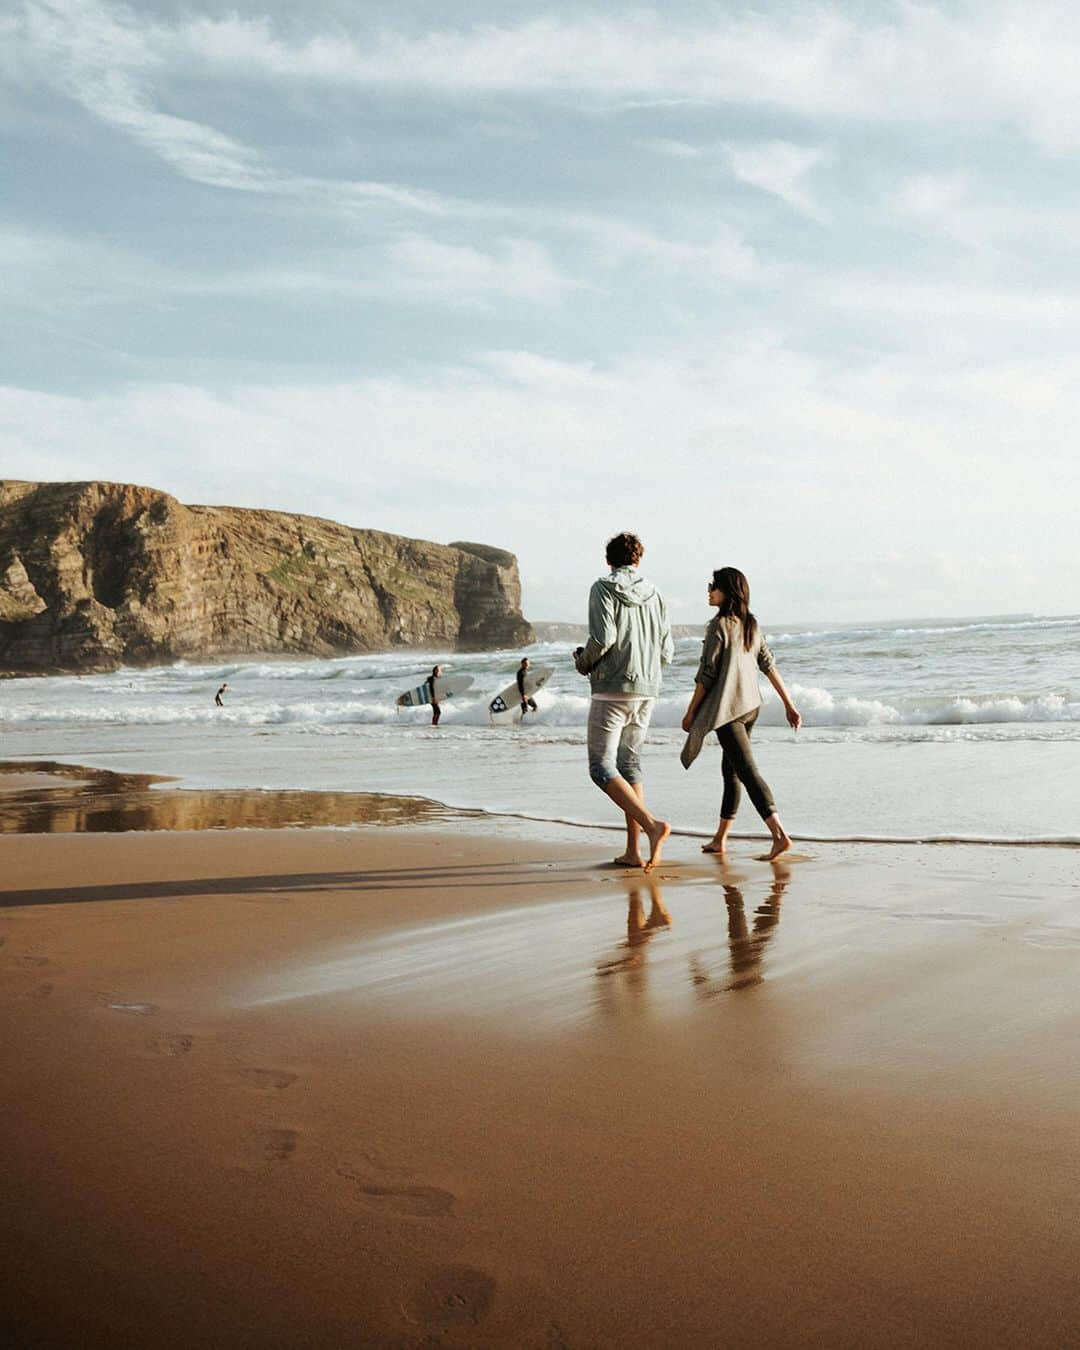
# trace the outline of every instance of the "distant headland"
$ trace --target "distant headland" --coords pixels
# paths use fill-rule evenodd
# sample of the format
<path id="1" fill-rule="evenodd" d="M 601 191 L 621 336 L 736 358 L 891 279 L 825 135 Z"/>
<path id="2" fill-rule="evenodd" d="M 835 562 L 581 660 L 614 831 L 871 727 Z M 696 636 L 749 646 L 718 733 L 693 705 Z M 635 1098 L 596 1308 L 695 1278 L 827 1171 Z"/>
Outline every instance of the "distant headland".
<path id="1" fill-rule="evenodd" d="M 496 547 L 465 542 L 440 545 L 292 513 L 186 504 L 155 488 L 103 482 L 37 483 L 0 479 L 0 674 L 107 671 L 122 666 L 245 655 L 329 656 L 407 647 L 470 651 L 524 645 L 535 639 L 521 611 L 517 557 Z"/>

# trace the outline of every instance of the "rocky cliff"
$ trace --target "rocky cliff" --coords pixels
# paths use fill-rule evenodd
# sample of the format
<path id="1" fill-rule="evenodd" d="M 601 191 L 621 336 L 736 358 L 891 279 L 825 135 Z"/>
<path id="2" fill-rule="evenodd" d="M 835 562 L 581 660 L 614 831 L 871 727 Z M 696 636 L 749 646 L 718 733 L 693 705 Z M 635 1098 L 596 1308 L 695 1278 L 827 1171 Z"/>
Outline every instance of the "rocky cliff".
<path id="1" fill-rule="evenodd" d="M 300 654 L 321 656 L 413 646 L 466 650 L 526 644 L 534 637 L 520 610 L 520 583 L 515 555 L 480 544 L 458 543 L 445 546 L 342 525 L 318 518 L 268 511 L 184 505 L 163 492 L 137 486 L 96 482 L 43 484 L 0 480 L 0 670 L 10 672 L 109 670 L 118 666 L 247 654 Z"/>

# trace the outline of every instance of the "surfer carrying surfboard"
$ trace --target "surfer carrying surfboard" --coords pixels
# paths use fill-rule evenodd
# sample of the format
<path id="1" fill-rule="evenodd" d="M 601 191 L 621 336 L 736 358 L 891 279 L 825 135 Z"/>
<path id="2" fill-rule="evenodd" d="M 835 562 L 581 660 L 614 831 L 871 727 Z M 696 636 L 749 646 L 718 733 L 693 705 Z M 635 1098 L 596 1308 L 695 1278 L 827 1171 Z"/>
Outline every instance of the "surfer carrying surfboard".
<path id="1" fill-rule="evenodd" d="M 526 715 L 529 710 L 537 711 L 537 703 L 527 691 L 526 681 L 530 666 L 530 661 L 528 657 L 523 657 L 516 674 L 516 680 L 520 698 L 520 703 L 522 718 Z"/>
<path id="2" fill-rule="evenodd" d="M 661 666 L 672 662 L 674 647 L 665 603 L 659 589 L 636 572 L 645 550 L 638 536 L 623 532 L 608 541 L 605 554 L 610 574 L 600 577 L 589 590 L 588 642 L 573 653 L 578 672 L 589 677 L 592 693 L 587 733 L 589 773 L 592 780 L 623 811 L 626 824 L 626 850 L 614 862 L 650 872 L 660 860 L 663 845 L 671 831 L 668 823 L 654 817 L 645 807 L 640 755 L 661 683 Z M 649 840 L 650 856 L 643 860 L 640 850 L 640 835 L 643 831 Z"/>
<path id="3" fill-rule="evenodd" d="M 432 709 L 432 726 L 438 726 L 441 716 L 441 706 L 439 702 L 435 683 L 442 673 L 441 665 L 435 664 L 428 682 L 430 686 L 430 701 Z"/>

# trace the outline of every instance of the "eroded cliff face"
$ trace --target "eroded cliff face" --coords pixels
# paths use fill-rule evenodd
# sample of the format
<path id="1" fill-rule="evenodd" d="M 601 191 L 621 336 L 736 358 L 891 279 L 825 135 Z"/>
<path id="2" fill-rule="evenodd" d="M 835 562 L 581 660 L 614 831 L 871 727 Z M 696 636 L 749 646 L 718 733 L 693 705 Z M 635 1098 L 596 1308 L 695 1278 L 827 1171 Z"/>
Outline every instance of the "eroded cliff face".
<path id="1" fill-rule="evenodd" d="M 367 530 L 356 530 L 319 518 L 258 510 L 184 505 L 163 492 L 137 486 L 97 482 L 42 484 L 0 480 L 0 671 L 104 671 L 122 664 L 151 664 L 186 658 L 285 653 L 325 656 L 414 645 L 463 650 L 524 645 L 534 637 L 520 610 L 520 583 L 515 555 L 480 544 L 440 545 Z"/>

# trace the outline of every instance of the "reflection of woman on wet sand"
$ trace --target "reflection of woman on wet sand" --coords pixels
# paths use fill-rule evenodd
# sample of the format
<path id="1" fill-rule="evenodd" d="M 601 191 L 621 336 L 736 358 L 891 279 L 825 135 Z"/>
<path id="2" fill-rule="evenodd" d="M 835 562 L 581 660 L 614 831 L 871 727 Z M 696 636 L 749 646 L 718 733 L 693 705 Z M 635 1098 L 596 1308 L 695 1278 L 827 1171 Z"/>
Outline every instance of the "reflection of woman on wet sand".
<path id="1" fill-rule="evenodd" d="M 771 861 L 789 849 L 792 843 L 781 823 L 770 791 L 756 767 L 749 738 L 760 709 L 761 696 L 758 672 L 764 673 L 782 700 L 789 725 L 798 730 L 802 717 L 792 702 L 749 606 L 749 586 L 745 575 L 731 566 L 715 570 L 708 586 L 709 602 L 718 612 L 707 628 L 693 694 L 681 725 L 688 734 L 680 760 L 689 769 L 710 731 L 715 731 L 723 750 L 722 770 L 724 789 L 719 823 L 715 836 L 702 850 L 723 855 L 741 796 L 743 785 L 773 838 L 767 859 Z"/>
<path id="2" fill-rule="evenodd" d="M 709 975 L 700 956 L 692 955 L 689 960 L 691 980 L 699 996 L 706 999 L 721 993 L 747 988 L 762 983 L 762 960 L 765 947 L 772 937 L 779 920 L 783 895 L 790 878 L 790 870 L 778 864 L 768 898 L 755 910 L 752 929 L 748 928 L 742 892 L 737 885 L 725 883 L 723 887 L 728 914 L 728 935 L 730 978 Z"/>

